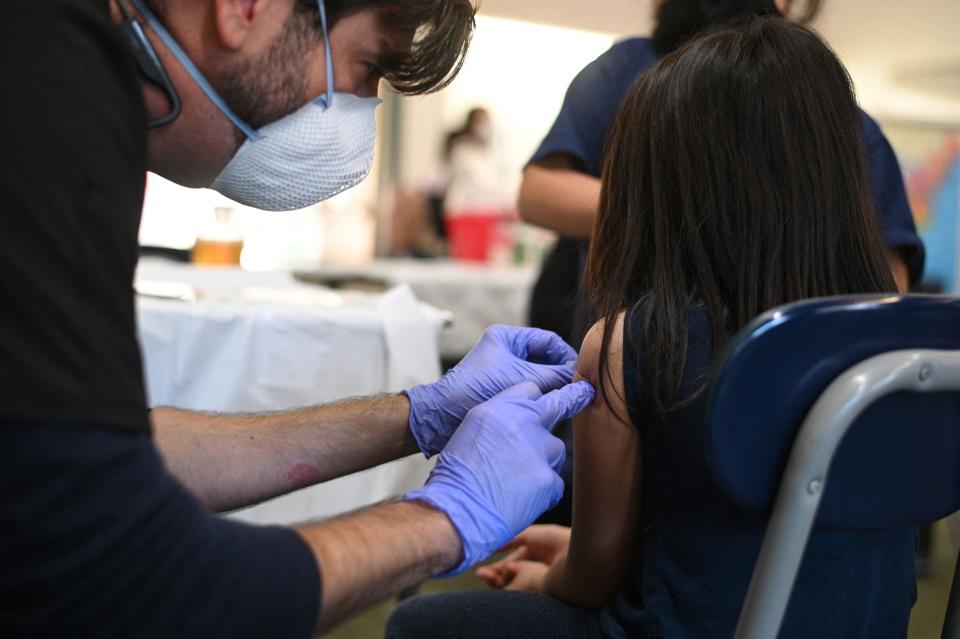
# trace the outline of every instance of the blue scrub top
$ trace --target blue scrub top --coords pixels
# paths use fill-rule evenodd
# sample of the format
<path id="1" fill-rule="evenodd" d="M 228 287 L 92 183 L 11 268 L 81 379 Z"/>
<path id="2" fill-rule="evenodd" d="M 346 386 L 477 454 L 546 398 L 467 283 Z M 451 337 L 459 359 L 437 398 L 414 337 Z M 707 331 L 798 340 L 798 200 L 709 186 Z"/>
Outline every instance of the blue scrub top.
<path id="1" fill-rule="evenodd" d="M 582 70 L 570 84 L 558 118 L 530 161 L 534 162 L 553 154 L 564 154 L 570 157 L 578 171 L 597 177 L 601 176 L 606 138 L 619 107 L 637 76 L 657 62 L 658 57 L 648 38 L 631 38 L 618 43 Z M 911 283 L 917 283 L 922 275 L 925 256 L 924 247 L 915 227 L 898 161 L 889 143 L 874 120 L 861 111 L 862 132 L 867 154 L 874 203 L 880 219 L 882 233 L 886 246 L 900 250 L 909 270 Z"/>

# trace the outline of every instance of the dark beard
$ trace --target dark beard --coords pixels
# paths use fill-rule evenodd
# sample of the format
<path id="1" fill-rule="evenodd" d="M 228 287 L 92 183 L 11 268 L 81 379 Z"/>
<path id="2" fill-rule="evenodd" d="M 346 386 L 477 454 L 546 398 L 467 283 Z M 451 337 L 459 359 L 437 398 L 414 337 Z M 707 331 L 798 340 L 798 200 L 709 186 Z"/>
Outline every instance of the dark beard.
<path id="1" fill-rule="evenodd" d="M 677 49 L 689 39 L 711 27 L 731 23 L 756 15 L 781 15 L 772 0 L 667 0 L 658 8 L 656 16 L 656 24 L 651 40 L 654 49 L 661 56 L 666 55 Z"/>
<path id="2" fill-rule="evenodd" d="M 255 130 L 279 119 L 303 106 L 308 102 L 307 89 L 309 78 L 305 62 L 307 55 L 321 40 L 312 16 L 300 10 L 295 10 L 275 42 L 258 59 L 234 61 L 224 71 L 222 85 L 219 90 L 220 95 L 239 117 Z M 238 142 L 242 143 L 246 138 L 240 130 L 235 128 Z"/>

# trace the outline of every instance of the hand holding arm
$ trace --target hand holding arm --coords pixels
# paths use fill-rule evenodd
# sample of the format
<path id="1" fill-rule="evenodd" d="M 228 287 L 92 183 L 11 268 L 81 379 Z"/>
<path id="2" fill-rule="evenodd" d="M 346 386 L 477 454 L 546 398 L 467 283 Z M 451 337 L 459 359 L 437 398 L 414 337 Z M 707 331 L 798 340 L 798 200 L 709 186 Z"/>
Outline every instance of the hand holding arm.
<path id="1" fill-rule="evenodd" d="M 305 409 L 258 415 L 208 414 L 158 407 L 151 415 L 156 442 L 171 472 L 212 510 L 221 511 L 241 507 L 416 453 L 418 448 L 428 455 L 439 453 L 470 409 L 520 381 L 533 381 L 543 393 L 570 382 L 577 353 L 557 336 L 541 330 L 493 326 L 462 362 L 436 383 L 415 387 L 404 394 L 352 400 Z"/>
<path id="2" fill-rule="evenodd" d="M 542 396 L 533 383 L 519 384 L 471 411 L 442 454 L 425 487 L 407 494 L 404 502 L 378 507 L 299 531 L 314 551 L 323 576 L 323 599 L 320 628 L 327 628 L 346 616 L 394 592 L 417 583 L 438 572 L 456 573 L 486 556 L 560 498 L 563 484 L 556 472 L 564 458 L 564 445 L 547 431 L 557 420 L 574 415 L 593 399 L 593 388 L 583 381 Z"/>
<path id="3" fill-rule="evenodd" d="M 447 574 L 457 574 L 490 554 L 512 538 L 544 511 L 557 503 L 562 495 L 563 483 L 557 473 L 565 457 L 564 444 L 547 431 L 559 420 L 572 417 L 592 401 L 595 392 L 590 384 L 580 381 L 542 396 L 535 384 L 527 382 L 508 389 L 492 400 L 472 410 L 443 452 L 425 487 L 407 494 L 405 499 L 423 501 L 446 513 L 458 531 L 463 543 L 463 562 Z"/>
<path id="4" fill-rule="evenodd" d="M 512 386 L 524 382 L 531 382 L 544 394 L 572 381 L 576 351 L 555 334 L 537 329 L 495 325 L 486 330 L 480 341 L 458 365 L 449 371 L 436 383 L 414 387 L 404 392 L 410 399 L 410 428 L 420 448 L 428 457 L 440 452 L 470 410 Z"/>

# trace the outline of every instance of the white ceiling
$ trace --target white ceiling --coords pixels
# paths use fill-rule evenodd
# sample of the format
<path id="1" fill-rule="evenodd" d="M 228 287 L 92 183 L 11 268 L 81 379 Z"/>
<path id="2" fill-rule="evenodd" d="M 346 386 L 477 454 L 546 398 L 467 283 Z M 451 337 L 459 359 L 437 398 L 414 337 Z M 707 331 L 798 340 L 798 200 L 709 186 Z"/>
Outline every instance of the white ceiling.
<path id="1" fill-rule="evenodd" d="M 881 117 L 960 123 L 960 0 L 824 0 L 824 8 L 814 25 L 841 56 L 854 77 L 861 100 L 866 108 Z M 619 36 L 650 33 L 653 0 L 482 0 L 481 14 L 539 22 L 613 34 Z"/>
<path id="2" fill-rule="evenodd" d="M 480 14 L 538 22 L 617 35 L 645 34 L 649 32 L 653 10 L 652 0 L 481 0 Z"/>
<path id="3" fill-rule="evenodd" d="M 825 0 L 824 10 L 815 25 L 842 57 L 856 80 L 863 101 L 894 118 L 910 118 L 914 115 L 934 120 L 960 122 L 960 0 L 873 1 L 869 0 Z"/>

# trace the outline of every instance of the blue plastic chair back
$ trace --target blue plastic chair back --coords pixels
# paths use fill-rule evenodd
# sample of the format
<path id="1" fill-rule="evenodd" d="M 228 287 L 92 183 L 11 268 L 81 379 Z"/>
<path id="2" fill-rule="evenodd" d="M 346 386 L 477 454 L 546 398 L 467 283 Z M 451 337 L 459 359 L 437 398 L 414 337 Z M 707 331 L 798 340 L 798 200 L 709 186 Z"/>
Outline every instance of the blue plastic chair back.
<path id="1" fill-rule="evenodd" d="M 756 513 L 769 513 L 773 505 L 780 479 L 798 428 L 823 390 L 838 376 L 853 365 L 877 354 L 906 349 L 960 350 L 960 300 L 941 296 L 871 297 L 824 298 L 782 307 L 760 316 L 730 341 L 711 390 L 708 413 L 706 452 L 717 480 L 735 502 Z M 896 393 L 877 401 L 854 423 L 837 452 L 815 526 L 833 529 L 891 529 L 913 527 L 934 521 L 960 508 L 960 393 Z"/>

